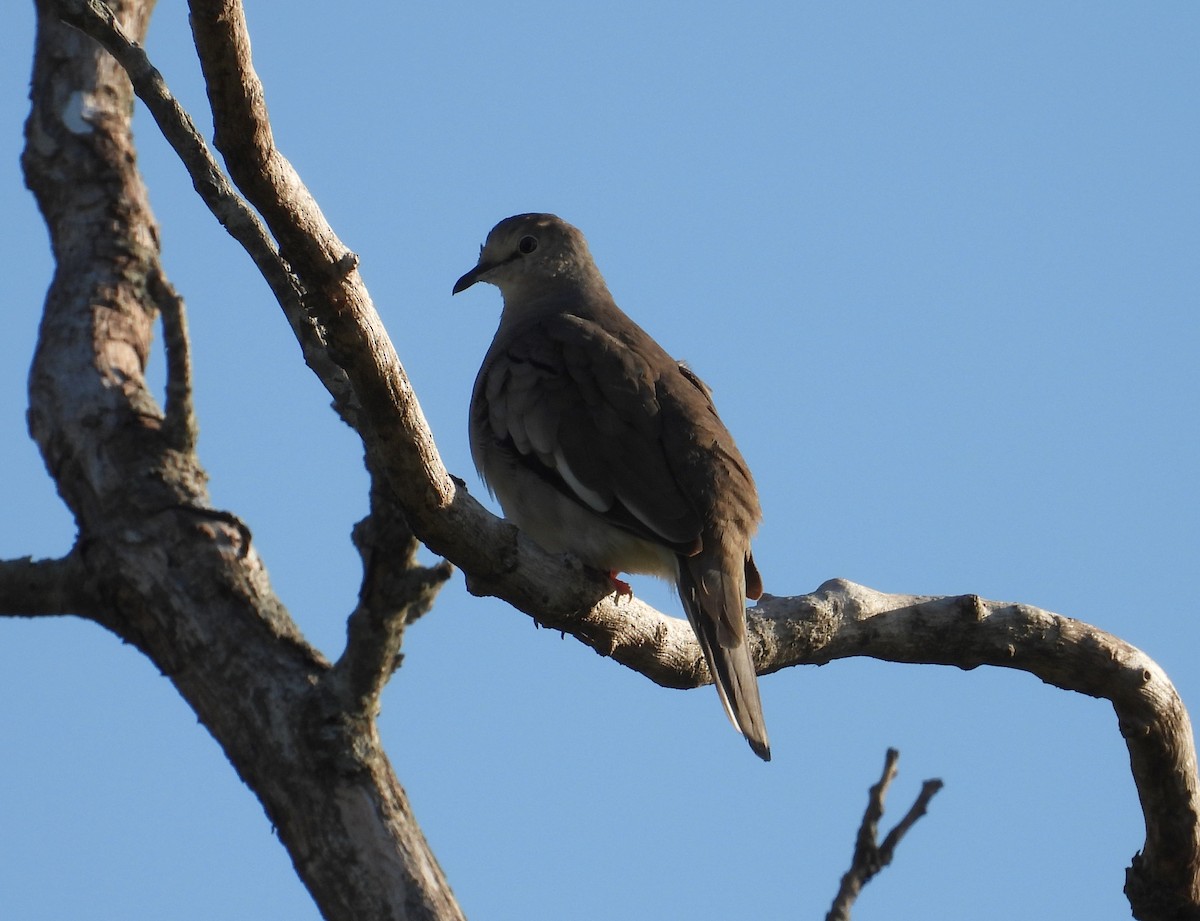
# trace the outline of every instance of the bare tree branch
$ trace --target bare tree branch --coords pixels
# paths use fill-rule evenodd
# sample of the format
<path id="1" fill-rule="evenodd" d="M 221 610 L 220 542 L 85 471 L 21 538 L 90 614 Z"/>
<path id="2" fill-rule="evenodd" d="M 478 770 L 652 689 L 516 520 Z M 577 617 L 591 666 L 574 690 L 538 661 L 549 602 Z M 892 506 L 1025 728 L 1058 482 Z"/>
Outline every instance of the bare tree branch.
<path id="1" fill-rule="evenodd" d="M 235 190 L 211 154 L 205 140 L 186 111 L 179 104 L 139 44 L 130 39 L 109 6 L 99 0 L 51 0 L 56 16 L 99 42 L 125 70 L 135 90 L 189 174 L 199 196 L 224 228 L 244 247 L 283 309 L 304 352 L 305 358 L 335 398 L 335 404 L 343 418 L 353 418 L 355 408 L 341 369 L 330 361 L 315 324 L 303 308 L 303 292 L 260 219 Z"/>
<path id="2" fill-rule="evenodd" d="M 198 429 L 193 400 L 191 354 L 184 301 L 162 272 L 158 270 L 148 282 L 149 296 L 158 304 L 162 319 L 167 368 L 164 434 L 178 451 L 188 453 L 195 451 L 198 434 Z"/>
<path id="3" fill-rule="evenodd" d="M 95 599 L 87 584 L 87 571 L 75 550 L 69 555 L 59 559 L 35 560 L 28 558 L 0 561 L 0 615 L 26 617 L 72 614 L 84 616 L 92 614 Z"/>
<path id="4" fill-rule="evenodd" d="M 266 107 L 264 90 L 253 67 L 249 35 L 241 0 L 189 0 L 190 21 L 214 117 L 214 143 L 223 156 L 232 179 L 261 214 L 279 243 L 283 256 L 301 278 L 307 279 L 311 290 L 337 291 L 337 281 L 344 280 L 344 296 L 369 304 L 369 298 L 356 271 L 357 259 L 336 236 L 311 194 L 285 156 L 276 148 Z"/>
<path id="5" fill-rule="evenodd" d="M 1120 639 L 1081 622 L 1026 605 L 986 601 L 975 596 L 935 598 L 886 594 L 836 579 L 821 586 L 814 595 L 792 599 L 768 598 L 759 607 L 766 616 L 753 624 L 764 645 L 760 663 L 768 672 L 800 659 L 819 664 L 843 657 L 866 655 L 890 661 L 952 665 L 969 670 L 983 664 L 1028 671 L 1050 685 L 1111 701 L 1129 752 L 1132 771 L 1146 822 L 1146 842 L 1127 873 L 1126 893 L 1137 918 L 1200 917 L 1200 799 L 1193 732 L 1186 709 L 1165 672 L 1144 653 Z"/>
<path id="6" fill-rule="evenodd" d="M 94 38 L 116 59 L 128 76 L 138 96 L 145 104 L 166 138 L 183 162 L 201 199 L 208 205 L 223 226 L 242 243 L 269 282 L 280 280 L 278 270 L 281 264 L 274 246 L 262 225 L 241 200 L 211 156 L 203 137 L 191 119 L 175 100 L 160 73 L 151 63 L 141 46 L 129 36 L 110 6 L 98 0 L 53 0 L 51 6 L 58 18 Z"/>
<path id="7" fill-rule="evenodd" d="M 416 556 L 419 546 L 399 506 L 381 477 L 372 477 L 370 514 L 355 526 L 353 538 L 363 562 L 363 578 L 358 605 L 348 620 L 346 649 L 334 666 L 330 679 L 348 711 L 373 717 L 384 685 L 400 663 L 400 648 L 405 628 L 429 610 L 438 591 L 454 571 L 446 561 L 428 568 L 417 565 Z"/>
<path id="8" fill-rule="evenodd" d="M 929 802 L 943 785 L 941 780 L 926 780 L 916 800 L 902 819 L 885 838 L 882 844 L 877 843 L 878 826 L 883 814 L 886 793 L 896 775 L 899 752 L 894 749 L 888 749 L 881 779 L 870 789 L 868 805 L 858 832 L 851 866 L 843 878 L 826 921 L 850 921 L 850 911 L 862 888 L 884 867 L 890 864 L 899 841 L 926 811 Z"/>
<path id="9" fill-rule="evenodd" d="M 1200 917 L 1200 798 L 1194 737 L 1188 713 L 1168 676 L 1144 652 L 1118 638 L 1082 622 L 1027 605 L 989 601 L 973 596 L 935 597 L 886 594 L 842 580 L 830 580 L 809 595 L 786 598 L 767 595 L 748 615 L 748 628 L 760 674 L 802 664 L 823 664 L 842 658 L 863 656 L 898 662 L 950 665 L 965 669 L 986 665 L 1024 670 L 1056 687 L 1111 701 L 1120 731 L 1125 741 L 1146 824 L 1146 842 L 1127 872 L 1126 893 L 1138 919 Z M 572 608 L 568 588 L 552 581 L 552 561 L 529 554 L 513 576 L 539 572 L 548 581 L 539 623 L 571 634 L 596 650 L 668 687 L 691 687 L 710 681 L 687 623 L 666 616 L 635 599 L 604 598 L 592 607 Z"/>
<path id="10" fill-rule="evenodd" d="M 263 217 L 304 292 L 303 310 L 319 324 L 332 360 L 348 378 L 362 414 L 350 422 L 365 440 L 369 470 L 385 473 L 420 539 L 441 554 L 436 524 L 455 505 L 457 488 L 441 461 L 414 392 L 357 269 L 357 259 L 338 238 L 288 160 L 275 148 L 266 108 L 264 91 L 252 64 L 248 32 L 241 3 L 236 0 L 192 0 L 190 19 L 214 117 L 215 141 L 237 185 Z M 448 542 L 462 541 L 462 522 L 456 518 L 447 534 Z M 328 389 L 327 369 L 314 367 Z M 289 315 L 300 306 L 289 301 L 282 306 Z"/>

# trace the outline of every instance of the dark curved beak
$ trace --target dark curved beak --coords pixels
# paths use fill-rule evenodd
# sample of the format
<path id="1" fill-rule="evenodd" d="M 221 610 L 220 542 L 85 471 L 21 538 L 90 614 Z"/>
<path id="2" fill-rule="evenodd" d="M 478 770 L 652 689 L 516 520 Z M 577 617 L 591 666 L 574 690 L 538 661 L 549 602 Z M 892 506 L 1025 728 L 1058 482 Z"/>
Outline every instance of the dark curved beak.
<path id="1" fill-rule="evenodd" d="M 478 281 L 481 275 L 487 271 L 491 267 L 481 263 L 459 278 L 452 288 L 452 295 L 457 294 L 470 287 Z"/>

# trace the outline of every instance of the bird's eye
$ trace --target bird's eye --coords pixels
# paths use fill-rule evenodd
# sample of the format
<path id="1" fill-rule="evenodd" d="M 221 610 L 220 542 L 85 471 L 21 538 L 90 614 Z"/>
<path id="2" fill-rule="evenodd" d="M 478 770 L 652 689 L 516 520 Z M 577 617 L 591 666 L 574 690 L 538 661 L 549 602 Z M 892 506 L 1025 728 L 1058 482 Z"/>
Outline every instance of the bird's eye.
<path id="1" fill-rule="evenodd" d="M 520 253 L 526 255 L 530 254 L 536 250 L 538 245 L 537 239 L 533 236 L 527 235 L 520 240 L 518 244 L 518 249 Z"/>

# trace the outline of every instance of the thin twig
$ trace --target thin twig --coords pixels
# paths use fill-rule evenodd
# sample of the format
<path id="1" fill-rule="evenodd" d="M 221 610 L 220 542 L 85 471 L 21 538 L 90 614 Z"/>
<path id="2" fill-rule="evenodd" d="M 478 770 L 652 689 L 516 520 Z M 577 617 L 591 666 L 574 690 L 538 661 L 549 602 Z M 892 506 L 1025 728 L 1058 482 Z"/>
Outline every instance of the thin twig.
<path id="1" fill-rule="evenodd" d="M 184 300 L 158 267 L 151 275 L 149 289 L 151 297 L 158 305 L 161 313 L 167 370 L 164 433 L 172 447 L 184 453 L 191 453 L 196 447 L 198 429 L 193 400 L 191 353 Z"/>
<path id="2" fill-rule="evenodd" d="M 926 811 L 929 802 L 943 785 L 941 780 L 929 780 L 924 783 L 917 799 L 904 817 L 887 835 L 881 845 L 877 844 L 878 826 L 883 814 L 886 793 L 897 772 L 898 750 L 888 748 L 884 768 L 880 780 L 870 788 L 869 799 L 857 836 L 851 867 L 842 878 L 839 890 L 825 921 L 849 921 L 851 909 L 863 887 L 892 860 L 895 849 L 905 834 Z"/>

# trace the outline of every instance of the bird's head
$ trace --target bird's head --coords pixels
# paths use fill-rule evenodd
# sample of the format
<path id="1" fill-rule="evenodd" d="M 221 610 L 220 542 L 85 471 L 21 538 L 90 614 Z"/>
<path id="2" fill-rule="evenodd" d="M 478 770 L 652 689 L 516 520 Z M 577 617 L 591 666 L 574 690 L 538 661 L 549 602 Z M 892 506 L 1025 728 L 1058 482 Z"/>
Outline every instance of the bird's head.
<path id="1" fill-rule="evenodd" d="M 594 284 L 600 277 L 581 231 L 554 215 L 542 213 L 528 213 L 506 218 L 493 228 L 482 247 L 477 265 L 455 282 L 452 293 L 456 294 L 481 281 L 495 285 L 501 290 L 506 302 L 528 298 L 535 292 L 545 292 L 565 286 Z"/>

